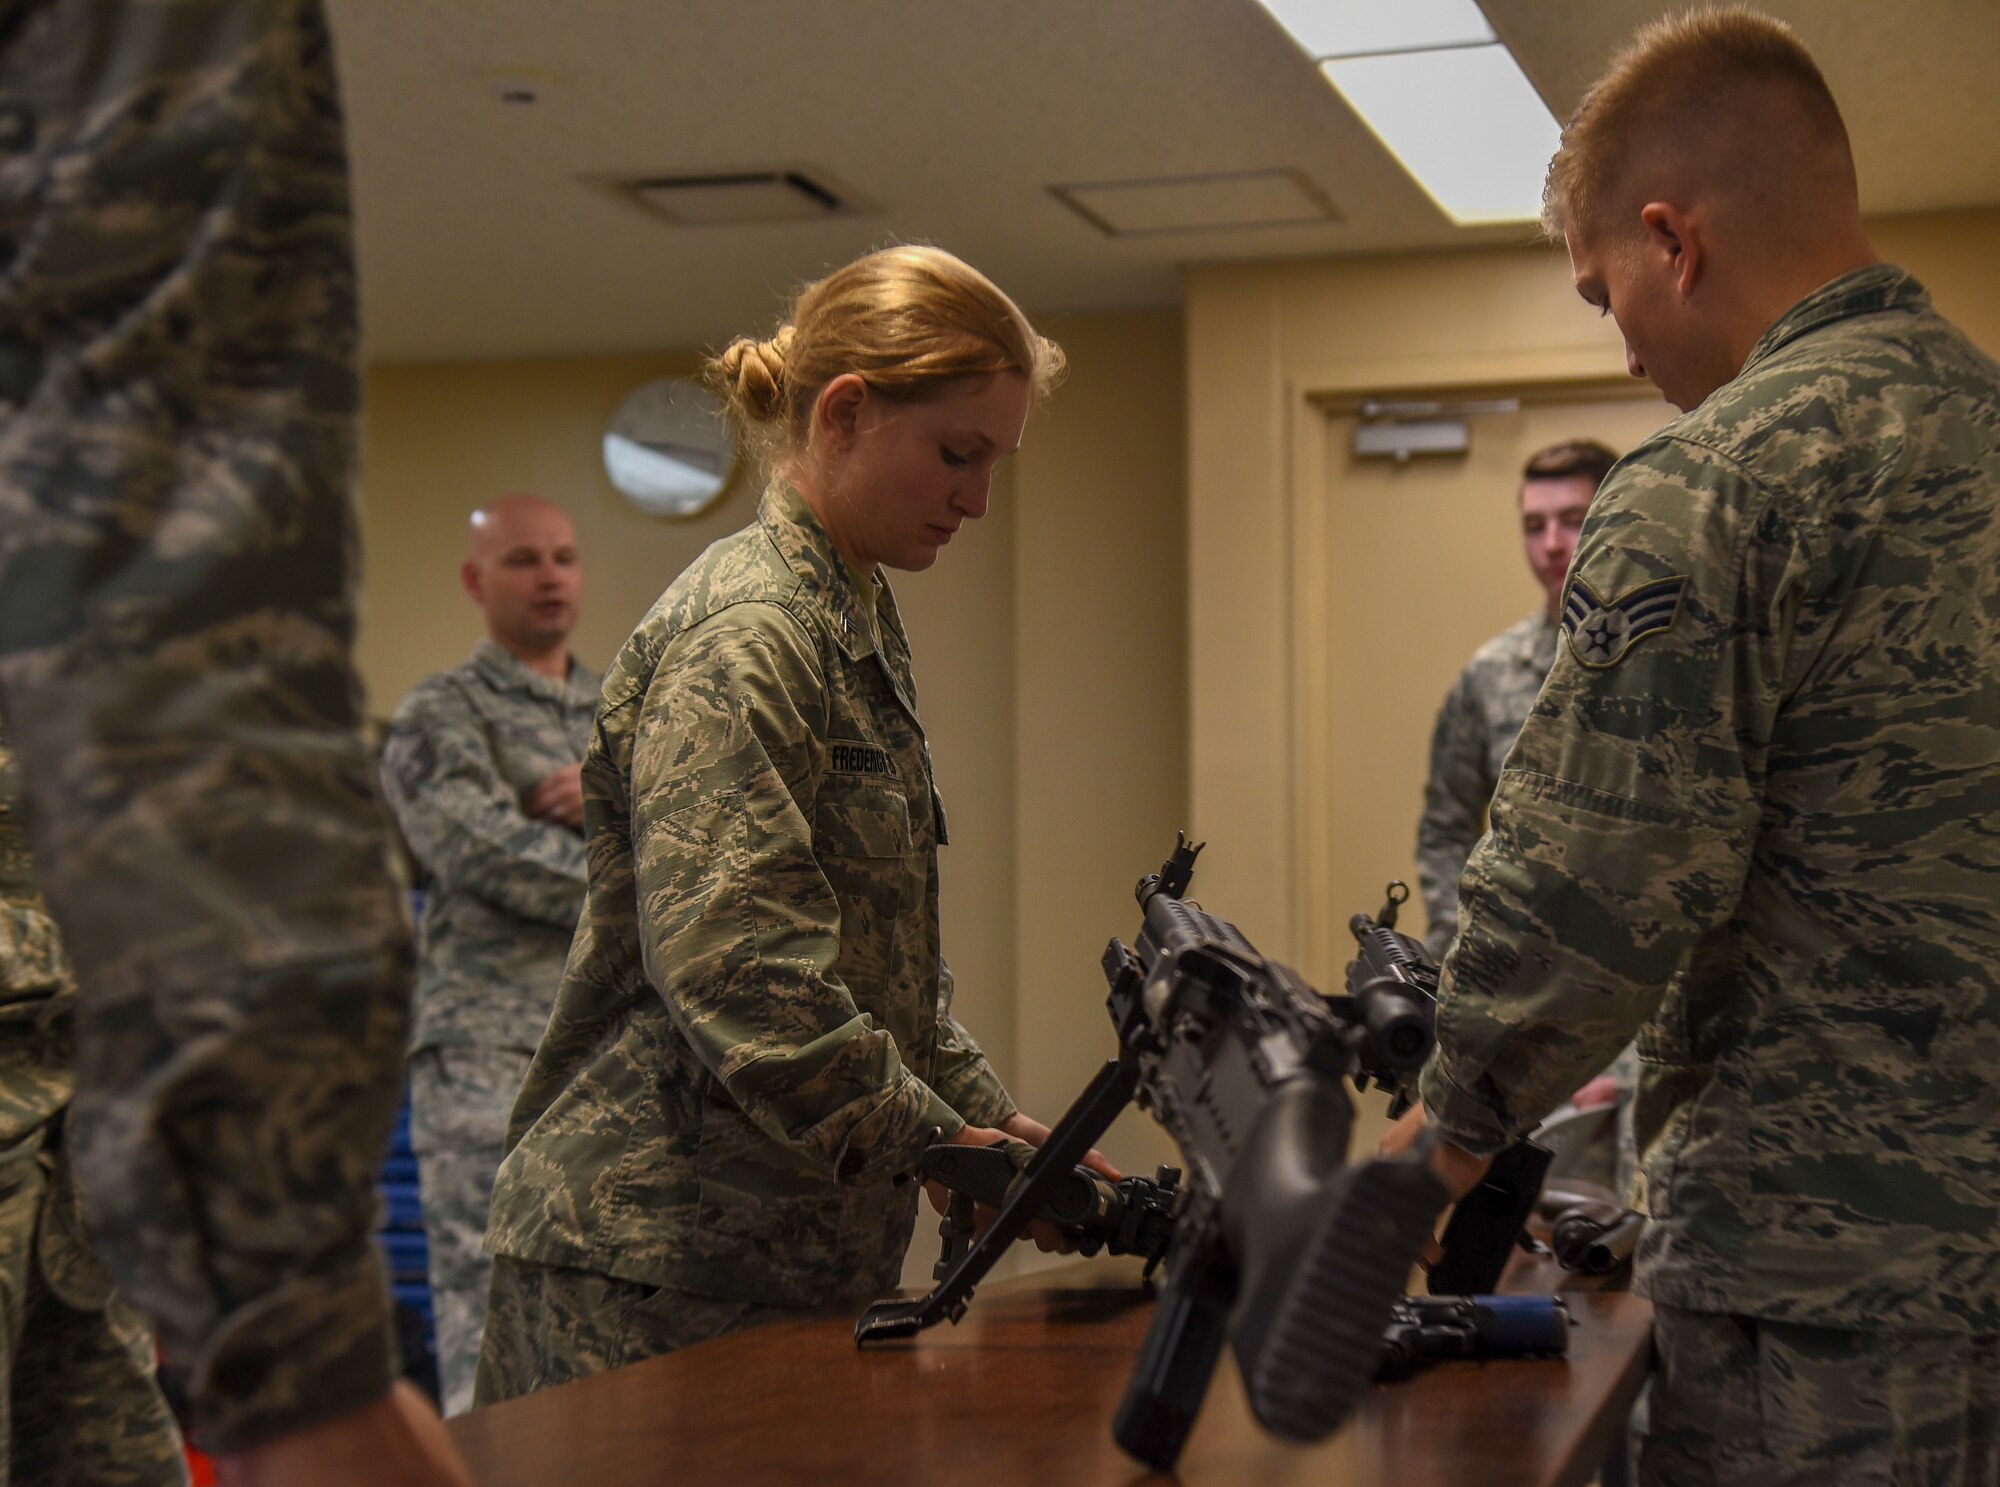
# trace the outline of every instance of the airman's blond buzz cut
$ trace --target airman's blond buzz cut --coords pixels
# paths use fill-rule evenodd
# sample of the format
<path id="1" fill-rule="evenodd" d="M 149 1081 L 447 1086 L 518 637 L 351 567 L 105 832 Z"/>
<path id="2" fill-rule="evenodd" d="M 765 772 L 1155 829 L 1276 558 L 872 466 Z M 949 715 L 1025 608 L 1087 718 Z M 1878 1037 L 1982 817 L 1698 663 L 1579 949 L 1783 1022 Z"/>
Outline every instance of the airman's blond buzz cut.
<path id="1" fill-rule="evenodd" d="M 1545 183 L 1543 229 L 1559 243 L 1580 228 L 1593 231 L 1607 223 L 1635 223 L 1638 204 L 1692 185 L 1712 197 L 1731 197 L 1748 207 L 1767 235 L 1782 236 L 1794 222 L 1803 231 L 1829 207 L 1858 213 L 1855 173 L 1847 132 L 1834 98 L 1812 57 L 1788 25 L 1746 8 L 1694 10 L 1647 24 L 1587 93 L 1565 126 Z"/>

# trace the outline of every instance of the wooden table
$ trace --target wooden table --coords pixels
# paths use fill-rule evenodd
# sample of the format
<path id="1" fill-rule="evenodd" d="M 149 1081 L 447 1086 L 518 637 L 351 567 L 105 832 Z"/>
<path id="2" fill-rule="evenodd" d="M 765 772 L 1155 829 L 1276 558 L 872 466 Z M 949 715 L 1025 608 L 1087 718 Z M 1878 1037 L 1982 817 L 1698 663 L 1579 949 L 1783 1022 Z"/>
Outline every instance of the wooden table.
<path id="1" fill-rule="evenodd" d="M 783 1484 L 975 1484 L 980 1487 L 1130 1487 L 1151 1475 L 1116 1448 L 1109 1426 L 1153 1308 L 1128 1262 L 1100 1258 L 981 1289 L 963 1323 L 936 1327 L 913 1341 L 856 1349 L 850 1314 L 780 1322 L 453 1419 L 448 1425 L 484 1487 L 635 1487 L 710 1481 L 743 1487 Z M 1233 1364 L 1223 1363 L 1177 1471 L 1189 1487 L 1479 1484 L 1483 1487 L 1583 1487 L 1607 1452 L 1638 1391 L 1650 1359 L 1649 1307 L 1626 1293 L 1578 1293 L 1568 1297 L 1576 1321 L 1568 1360 L 1444 1364 L 1402 1383 L 1376 1386 L 1349 1426 L 1318 1447 L 1292 1447 L 1267 1436 L 1250 1416 Z"/>

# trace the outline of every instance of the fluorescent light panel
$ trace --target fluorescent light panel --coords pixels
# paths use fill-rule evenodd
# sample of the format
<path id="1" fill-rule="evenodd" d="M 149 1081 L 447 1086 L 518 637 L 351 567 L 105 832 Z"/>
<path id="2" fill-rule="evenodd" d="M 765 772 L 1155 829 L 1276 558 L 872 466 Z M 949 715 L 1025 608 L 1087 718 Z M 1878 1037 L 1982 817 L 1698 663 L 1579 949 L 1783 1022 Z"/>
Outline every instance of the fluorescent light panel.
<path id="1" fill-rule="evenodd" d="M 1498 43 L 1483 47 L 1336 59 L 1321 64 L 1324 72 L 1383 143 L 1456 225 L 1532 220 L 1539 214 L 1546 169 L 1560 142 L 1559 127 L 1507 49 Z"/>
<path id="2" fill-rule="evenodd" d="M 1454 224 L 1463 226 L 1531 220 L 1539 215 L 1545 171 L 1560 142 L 1560 128 L 1506 46 L 1498 41 L 1476 0 L 1264 0 L 1266 7 L 1304 49 L 1381 142 Z"/>
<path id="3" fill-rule="evenodd" d="M 1493 42 L 1496 38 L 1476 0 L 1263 0 L 1267 8 L 1313 59 Z"/>

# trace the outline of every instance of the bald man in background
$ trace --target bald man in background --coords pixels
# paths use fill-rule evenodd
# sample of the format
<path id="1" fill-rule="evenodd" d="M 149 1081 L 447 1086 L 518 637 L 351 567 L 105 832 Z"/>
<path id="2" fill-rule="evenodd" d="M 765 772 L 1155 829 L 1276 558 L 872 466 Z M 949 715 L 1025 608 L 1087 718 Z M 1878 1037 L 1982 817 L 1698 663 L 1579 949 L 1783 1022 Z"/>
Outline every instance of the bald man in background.
<path id="1" fill-rule="evenodd" d="M 486 633 L 466 663 L 420 682 L 396 712 L 382 762 L 384 792 L 426 880 L 421 956 L 414 1003 L 411 1080 L 413 1142 L 419 1161 L 444 1413 L 470 1408 L 491 1264 L 481 1248 L 510 1109 L 549 1016 L 585 891 L 580 770 L 599 694 L 599 679 L 571 656 L 568 639 L 578 619 L 582 574 L 573 525 L 560 507 L 531 495 L 509 495 L 474 511 L 460 581 L 484 617 Z"/>
<path id="2" fill-rule="evenodd" d="M 1507 765 L 1467 873 L 1419 1110 L 1391 1139 L 1406 1145 L 1428 1117 L 1440 1165 L 1463 1191 L 1491 1153 L 1544 1115 L 1637 1033 L 1643 1231 L 1636 1286 L 1654 1301 L 1658 1366 L 1641 1478 L 1672 1485 L 1993 1482 L 2000 1473 L 2000 583 L 2000 368 L 1939 314 L 1909 272 L 1878 260 L 1864 233 L 1848 136 L 1824 79 L 1788 27 L 1746 11 L 1681 16 L 1647 28 L 1578 106 L 1548 175 L 1548 226 L 1567 246 L 1579 295 L 1619 324 L 1633 375 L 1649 377 L 1684 414 L 1621 461 L 1604 482 L 1582 532 L 1561 607 L 1564 644 Z"/>

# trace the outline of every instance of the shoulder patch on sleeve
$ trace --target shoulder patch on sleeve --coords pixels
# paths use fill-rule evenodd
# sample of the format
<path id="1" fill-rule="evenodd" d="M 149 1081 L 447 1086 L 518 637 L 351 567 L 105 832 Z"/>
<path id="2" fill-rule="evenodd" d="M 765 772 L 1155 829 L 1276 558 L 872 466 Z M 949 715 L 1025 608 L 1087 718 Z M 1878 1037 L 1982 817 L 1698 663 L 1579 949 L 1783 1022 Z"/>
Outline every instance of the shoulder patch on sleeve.
<path id="1" fill-rule="evenodd" d="M 1573 654 L 1584 666 L 1602 670 L 1618 663 L 1642 638 L 1672 628 L 1689 578 L 1683 574 L 1647 582 L 1610 601 L 1603 600 L 1582 577 L 1572 577 L 1565 591 L 1561 623 Z"/>
<path id="2" fill-rule="evenodd" d="M 414 796 L 421 791 L 436 771 L 437 759 L 435 746 L 429 734 L 421 725 L 406 723 L 395 726 L 392 730 L 387 751 L 396 778 L 406 792 Z"/>

